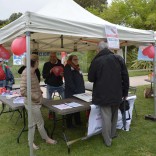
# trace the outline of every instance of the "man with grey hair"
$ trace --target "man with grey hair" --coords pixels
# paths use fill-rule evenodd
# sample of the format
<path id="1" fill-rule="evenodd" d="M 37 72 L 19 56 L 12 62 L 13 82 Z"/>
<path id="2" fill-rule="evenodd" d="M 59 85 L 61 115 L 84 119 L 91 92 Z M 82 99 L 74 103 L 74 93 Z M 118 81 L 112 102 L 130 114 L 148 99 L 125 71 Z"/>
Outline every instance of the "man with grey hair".
<path id="1" fill-rule="evenodd" d="M 126 98 L 128 96 L 129 82 L 129 78 L 126 66 L 124 62 L 123 58 L 118 55 L 114 55 L 108 48 L 107 43 L 103 41 L 101 41 L 98 45 L 98 53 L 95 57 L 91 63 L 88 74 L 88 80 L 93 83 L 92 103 L 100 106 L 102 121 L 102 133 L 106 146 L 111 146 L 112 142 L 112 138 L 116 137 L 117 136 L 116 132 L 116 128 L 118 116 L 118 109 L 120 104 L 122 100 L 122 98 Z"/>

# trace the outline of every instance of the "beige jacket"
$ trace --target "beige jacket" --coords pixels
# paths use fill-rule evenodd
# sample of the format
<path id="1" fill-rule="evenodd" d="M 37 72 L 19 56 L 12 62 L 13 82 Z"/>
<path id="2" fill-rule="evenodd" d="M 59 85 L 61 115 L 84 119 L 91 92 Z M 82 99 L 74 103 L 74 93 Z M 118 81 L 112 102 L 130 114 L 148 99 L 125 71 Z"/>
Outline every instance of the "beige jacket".
<path id="1" fill-rule="evenodd" d="M 31 69 L 31 94 L 32 104 L 35 104 L 39 105 L 41 104 L 43 99 L 42 92 L 40 88 L 39 82 L 37 77 L 33 69 Z M 22 96 L 27 97 L 27 76 L 26 67 L 25 69 L 22 73 L 21 77 L 20 90 Z"/>

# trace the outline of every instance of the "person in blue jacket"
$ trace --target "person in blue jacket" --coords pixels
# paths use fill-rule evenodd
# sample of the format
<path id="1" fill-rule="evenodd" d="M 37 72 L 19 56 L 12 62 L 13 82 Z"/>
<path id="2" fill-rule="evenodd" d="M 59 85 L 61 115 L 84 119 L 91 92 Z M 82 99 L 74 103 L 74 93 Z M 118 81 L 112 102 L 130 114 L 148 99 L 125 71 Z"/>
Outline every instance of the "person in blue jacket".
<path id="1" fill-rule="evenodd" d="M 85 89 L 83 76 L 79 66 L 78 57 L 75 55 L 70 55 L 67 61 L 67 63 L 64 69 L 65 88 L 65 98 L 71 98 L 74 94 L 85 93 Z M 76 112 L 78 113 L 75 113 L 67 115 L 66 123 L 68 128 L 72 128 L 74 127 L 73 122 L 73 117 L 75 120 L 75 124 L 77 125 L 81 125 L 81 123 L 80 112 Z"/>

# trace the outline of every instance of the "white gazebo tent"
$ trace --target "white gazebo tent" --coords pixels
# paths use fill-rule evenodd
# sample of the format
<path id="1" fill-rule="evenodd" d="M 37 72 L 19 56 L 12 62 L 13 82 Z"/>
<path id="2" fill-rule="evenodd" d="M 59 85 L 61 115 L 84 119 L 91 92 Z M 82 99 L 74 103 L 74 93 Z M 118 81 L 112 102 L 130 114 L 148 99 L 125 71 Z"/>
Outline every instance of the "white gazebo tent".
<path id="1" fill-rule="evenodd" d="M 17 37 L 22 35 L 26 35 L 27 55 L 27 60 L 30 60 L 30 52 L 34 50 L 43 52 L 50 51 L 65 51 L 69 52 L 76 51 L 80 51 L 95 50 L 96 48 L 97 42 L 106 37 L 105 30 L 105 25 L 114 25 L 113 24 L 102 19 L 92 14 L 80 6 L 72 0 L 52 0 L 49 4 L 45 5 L 45 7 L 36 13 L 31 12 L 27 12 L 17 20 L 0 29 L 0 44 L 4 44 L 2 45 L 10 51 L 10 46 L 13 40 Z M 154 43 L 154 31 L 141 30 L 115 25 L 117 27 L 120 42 L 123 43 L 136 45 Z M 27 71 L 28 75 L 27 82 L 27 90 L 28 102 L 30 107 L 28 113 L 30 125 L 31 125 L 31 91 L 30 70 L 29 72 L 30 66 L 30 61 L 27 61 Z M 30 155 L 32 156 L 33 154 L 32 148 L 30 148 Z"/>

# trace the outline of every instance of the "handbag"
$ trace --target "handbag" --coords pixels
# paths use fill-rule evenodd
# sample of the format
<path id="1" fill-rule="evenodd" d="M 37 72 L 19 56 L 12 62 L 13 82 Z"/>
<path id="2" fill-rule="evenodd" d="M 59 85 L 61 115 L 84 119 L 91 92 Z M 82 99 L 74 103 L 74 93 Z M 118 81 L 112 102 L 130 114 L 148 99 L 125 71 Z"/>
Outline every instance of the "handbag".
<path id="1" fill-rule="evenodd" d="M 125 110 L 126 111 L 130 109 L 129 102 L 128 100 L 122 100 L 122 102 L 120 104 L 119 108 L 122 114 Z"/>

